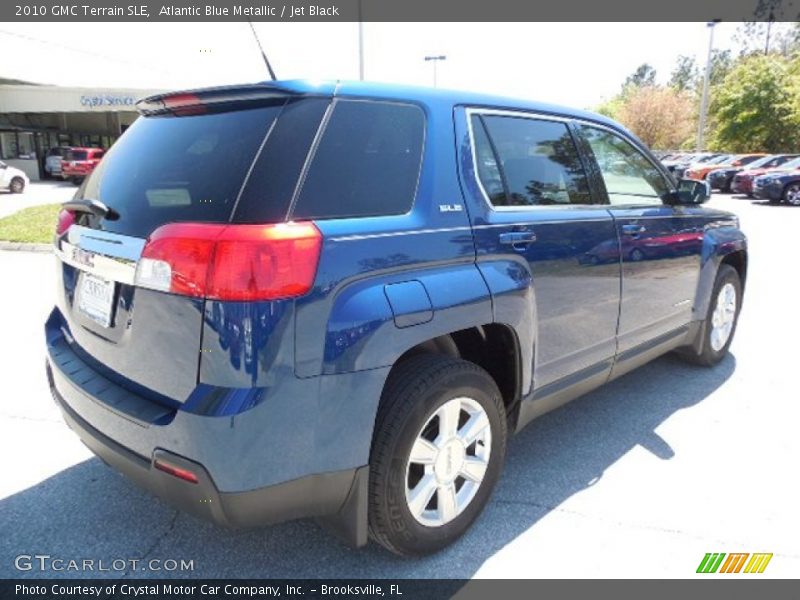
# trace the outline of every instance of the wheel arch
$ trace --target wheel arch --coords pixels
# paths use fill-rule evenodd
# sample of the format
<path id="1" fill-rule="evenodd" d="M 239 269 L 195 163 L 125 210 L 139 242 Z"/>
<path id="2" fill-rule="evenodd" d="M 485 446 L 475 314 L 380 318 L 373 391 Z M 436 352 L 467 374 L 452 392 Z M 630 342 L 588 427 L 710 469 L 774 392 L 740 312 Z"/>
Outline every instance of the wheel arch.
<path id="1" fill-rule="evenodd" d="M 523 363 L 520 342 L 516 331 L 511 325 L 500 323 L 487 323 L 458 330 L 421 341 L 402 353 L 394 363 L 387 378 L 408 359 L 423 354 L 444 355 L 469 361 L 483 368 L 493 378 L 501 393 L 507 416 L 509 431 L 515 430 L 519 414 L 519 406 L 522 395 Z M 377 408 L 379 413 L 384 398 Z"/>

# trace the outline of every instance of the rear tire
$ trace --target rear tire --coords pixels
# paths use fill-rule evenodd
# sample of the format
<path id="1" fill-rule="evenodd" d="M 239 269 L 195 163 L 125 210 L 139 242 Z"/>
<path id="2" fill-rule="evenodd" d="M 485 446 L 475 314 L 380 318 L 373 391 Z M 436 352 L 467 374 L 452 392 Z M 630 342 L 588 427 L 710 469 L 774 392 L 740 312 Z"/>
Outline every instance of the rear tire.
<path id="1" fill-rule="evenodd" d="M 390 551 L 405 556 L 424 555 L 440 550 L 460 537 L 472 524 L 486 505 L 501 471 L 505 455 L 507 428 L 504 404 L 496 383 L 488 373 L 477 365 L 463 360 L 432 354 L 413 356 L 392 371 L 383 393 L 377 419 L 370 460 L 369 505 L 369 528 L 371 537 Z"/>
<path id="2" fill-rule="evenodd" d="M 691 348 L 684 349 L 680 354 L 687 361 L 698 365 L 710 367 L 715 365 L 723 359 L 727 353 L 734 336 L 741 307 L 742 293 L 741 281 L 738 273 L 731 265 L 723 264 L 718 271 L 712 293 L 706 317 L 701 326 L 699 335 L 703 336 L 699 355 Z"/>
<path id="3" fill-rule="evenodd" d="M 11 181 L 9 187 L 11 193 L 18 194 L 23 192 L 25 188 L 25 184 L 24 180 L 20 177 L 14 177 Z"/>

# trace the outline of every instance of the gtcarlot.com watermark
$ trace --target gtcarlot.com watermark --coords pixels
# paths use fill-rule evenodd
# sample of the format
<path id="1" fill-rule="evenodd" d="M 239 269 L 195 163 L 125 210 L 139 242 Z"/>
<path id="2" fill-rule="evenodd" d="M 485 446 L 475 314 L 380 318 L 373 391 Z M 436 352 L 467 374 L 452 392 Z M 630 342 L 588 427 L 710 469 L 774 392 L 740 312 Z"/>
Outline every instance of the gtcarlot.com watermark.
<path id="1" fill-rule="evenodd" d="M 146 559 L 124 558 L 68 558 L 43 554 L 22 554 L 15 557 L 14 562 L 15 568 L 20 571 L 54 572 L 143 572 L 147 571 L 160 572 L 181 572 L 194 571 L 195 566 L 194 560 L 178 559 L 162 559 L 158 558 Z"/>

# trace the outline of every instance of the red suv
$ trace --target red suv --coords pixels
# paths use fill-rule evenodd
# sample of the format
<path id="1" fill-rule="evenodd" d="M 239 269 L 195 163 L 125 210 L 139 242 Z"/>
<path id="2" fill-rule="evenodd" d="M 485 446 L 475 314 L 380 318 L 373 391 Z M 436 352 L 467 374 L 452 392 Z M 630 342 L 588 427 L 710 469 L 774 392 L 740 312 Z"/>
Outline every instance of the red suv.
<path id="1" fill-rule="evenodd" d="M 69 180 L 78 185 L 91 173 L 100 161 L 106 151 L 98 148 L 84 148 L 76 147 L 70 149 L 61 164 L 61 175 L 63 179 Z"/>

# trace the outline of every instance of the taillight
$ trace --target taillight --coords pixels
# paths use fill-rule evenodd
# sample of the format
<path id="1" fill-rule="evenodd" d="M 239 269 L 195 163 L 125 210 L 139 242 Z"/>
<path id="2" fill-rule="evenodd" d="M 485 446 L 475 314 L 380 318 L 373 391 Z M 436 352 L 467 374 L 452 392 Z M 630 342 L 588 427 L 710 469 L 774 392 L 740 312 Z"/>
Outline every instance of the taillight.
<path id="1" fill-rule="evenodd" d="M 58 214 L 56 230 L 56 235 L 60 235 L 67 231 L 76 221 L 76 217 L 75 213 L 67 210 L 62 209 Z"/>
<path id="2" fill-rule="evenodd" d="M 236 301 L 267 300 L 300 296 L 311 290 L 316 273 L 323 236 L 311 222 L 263 225 L 239 225 L 184 223 L 167 224 L 157 229 L 147 241 L 137 268 L 136 284 L 142 287 L 189 296 Z"/>

